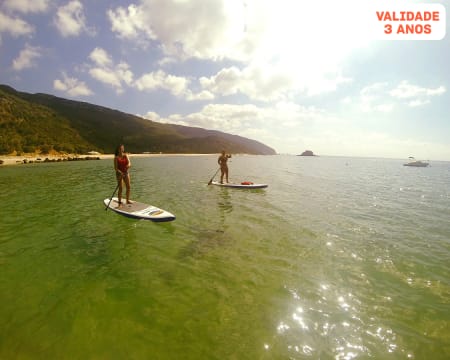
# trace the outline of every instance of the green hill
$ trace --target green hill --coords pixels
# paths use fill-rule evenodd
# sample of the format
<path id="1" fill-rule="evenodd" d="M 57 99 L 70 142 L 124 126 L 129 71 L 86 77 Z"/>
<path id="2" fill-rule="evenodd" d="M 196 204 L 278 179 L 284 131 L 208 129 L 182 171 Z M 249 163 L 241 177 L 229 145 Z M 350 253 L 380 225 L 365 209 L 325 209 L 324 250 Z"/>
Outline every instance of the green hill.
<path id="1" fill-rule="evenodd" d="M 46 94 L 31 94 L 17 91 L 7 85 L 0 85 L 0 154 L 4 154 L 40 151 L 45 153 L 52 150 L 71 153 L 85 153 L 92 150 L 111 154 L 119 143 L 124 143 L 128 152 L 199 153 L 217 153 L 224 149 L 230 152 L 268 155 L 275 154 L 274 149 L 254 140 L 221 132 L 199 128 L 158 123 L 115 110 L 83 102 L 69 100 Z"/>

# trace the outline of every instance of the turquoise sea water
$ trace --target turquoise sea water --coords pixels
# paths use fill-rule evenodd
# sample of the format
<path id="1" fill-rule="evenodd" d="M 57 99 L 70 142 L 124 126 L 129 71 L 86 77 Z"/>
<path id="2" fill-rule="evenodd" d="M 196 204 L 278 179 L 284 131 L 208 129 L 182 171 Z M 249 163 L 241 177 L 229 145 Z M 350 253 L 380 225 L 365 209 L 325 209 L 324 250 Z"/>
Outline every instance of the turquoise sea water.
<path id="1" fill-rule="evenodd" d="M 206 185 L 216 170 L 216 156 L 132 158 L 132 198 L 159 206 L 175 214 L 178 218 L 169 224 L 132 220 L 104 210 L 102 200 L 111 196 L 115 186 L 111 160 L 10 166 L 0 168 L 1 202 L 0 243 L 0 359 L 401 359 L 449 359 L 450 352 L 450 162 L 433 162 L 429 168 L 405 168 L 401 160 L 324 157 L 279 156 L 234 156 L 230 164 L 230 180 L 264 182 L 270 186 L 263 190 L 226 189 Z"/>

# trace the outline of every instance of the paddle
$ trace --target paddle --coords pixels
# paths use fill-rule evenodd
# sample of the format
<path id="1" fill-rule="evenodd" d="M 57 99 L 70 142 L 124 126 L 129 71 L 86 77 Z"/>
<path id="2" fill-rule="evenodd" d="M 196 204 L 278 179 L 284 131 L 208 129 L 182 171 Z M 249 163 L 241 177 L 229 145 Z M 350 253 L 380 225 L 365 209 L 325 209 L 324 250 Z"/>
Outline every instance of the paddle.
<path id="1" fill-rule="evenodd" d="M 109 207 L 113 197 L 114 197 L 114 195 L 118 189 L 120 185 L 120 184 L 119 180 L 118 183 L 112 195 L 111 196 L 111 197 L 107 206 L 105 209 L 105 211 L 107 211 Z"/>
<path id="2" fill-rule="evenodd" d="M 220 167 L 215 173 L 208 183 L 209 186 L 212 182 L 214 178 L 220 169 Z"/>

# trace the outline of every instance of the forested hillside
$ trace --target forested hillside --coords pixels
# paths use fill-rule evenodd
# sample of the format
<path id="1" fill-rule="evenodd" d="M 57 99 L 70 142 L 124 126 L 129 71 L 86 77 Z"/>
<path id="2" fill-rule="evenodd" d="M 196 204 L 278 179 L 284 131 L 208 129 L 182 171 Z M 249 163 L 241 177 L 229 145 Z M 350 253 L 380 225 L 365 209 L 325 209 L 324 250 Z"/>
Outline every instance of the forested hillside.
<path id="1" fill-rule="evenodd" d="M 37 103 L 27 101 L 12 95 L 0 88 L 0 154 L 7 154 L 15 152 L 33 152 L 40 150 L 45 153 L 52 149 L 60 152 L 77 153 L 82 153 L 91 150 L 100 150 L 100 149 L 84 139 L 80 135 L 71 125 L 70 121 L 50 108 L 41 105 Z"/>
<path id="2" fill-rule="evenodd" d="M 276 154 L 273 149 L 257 141 L 221 132 L 197 128 L 158 123 L 115 110 L 83 102 L 69 100 L 45 94 L 30 94 L 17 91 L 5 85 L 0 85 L 0 154 L 4 154 L 40 151 L 45 153 L 52 150 L 70 153 L 85 153 L 92 150 L 111 154 L 117 144 L 123 143 L 129 152 L 198 153 L 218 153 L 223 149 L 235 153 L 262 154 Z"/>

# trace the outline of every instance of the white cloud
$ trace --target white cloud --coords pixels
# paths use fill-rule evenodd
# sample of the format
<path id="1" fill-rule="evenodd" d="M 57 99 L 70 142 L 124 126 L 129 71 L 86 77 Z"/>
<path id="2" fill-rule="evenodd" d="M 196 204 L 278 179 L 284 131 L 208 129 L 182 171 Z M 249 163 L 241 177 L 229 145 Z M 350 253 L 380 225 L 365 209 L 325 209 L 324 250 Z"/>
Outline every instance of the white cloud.
<path id="1" fill-rule="evenodd" d="M 58 79 L 54 80 L 53 85 L 54 89 L 61 91 L 69 95 L 74 97 L 81 96 L 89 96 L 93 94 L 93 93 L 85 83 L 85 82 L 79 80 L 75 78 L 69 77 L 66 73 L 62 73 L 63 78 L 62 80 Z"/>
<path id="2" fill-rule="evenodd" d="M 134 76 L 128 64 L 124 62 L 121 62 L 115 65 L 110 55 L 103 49 L 96 47 L 88 57 L 94 62 L 94 66 L 89 66 L 89 74 L 95 79 L 114 88 L 118 94 L 123 93 L 123 86 L 126 85 L 131 86 L 133 81 Z"/>
<path id="3" fill-rule="evenodd" d="M 187 90 L 185 99 L 188 101 L 199 101 L 212 100 L 216 97 L 211 92 L 203 90 L 198 93 L 194 93 L 190 90 Z"/>
<path id="4" fill-rule="evenodd" d="M 168 91 L 175 96 L 192 99 L 190 100 L 199 99 L 187 88 L 190 82 L 187 78 L 171 75 L 166 73 L 162 70 L 158 70 L 158 71 L 145 74 L 135 81 L 135 85 L 137 89 L 141 91 L 146 90 L 150 91 L 159 89 L 163 89 Z M 208 93 L 205 92 L 204 95 Z"/>
<path id="5" fill-rule="evenodd" d="M 267 132 L 264 133 L 274 135 L 270 129 L 285 130 L 288 128 L 294 131 L 300 130 L 304 125 L 323 120 L 329 117 L 326 113 L 313 107 L 305 107 L 289 102 L 280 102 L 270 106 L 262 107 L 251 104 L 238 105 L 234 104 L 210 104 L 206 105 L 198 112 L 189 114 L 185 116 L 177 115 L 166 118 L 159 118 L 154 121 L 200 127 L 234 133 L 241 134 L 247 134 L 254 133 L 256 130 L 265 128 Z"/>
<path id="6" fill-rule="evenodd" d="M 91 68 L 89 71 L 90 75 L 95 79 L 106 84 L 110 85 L 115 88 L 120 92 L 122 92 L 122 85 L 119 77 L 112 70 L 100 68 Z"/>
<path id="7" fill-rule="evenodd" d="M 246 105 L 218 104 L 210 104 L 205 106 L 198 112 L 189 114 L 185 116 L 178 114 L 173 114 L 166 118 L 158 117 L 151 120 L 168 123 L 213 129 L 217 130 L 234 132 L 242 129 L 244 123 L 251 121 L 259 121 L 261 110 L 255 106 L 250 104 Z M 144 117 L 152 119 L 148 115 Z"/>
<path id="8" fill-rule="evenodd" d="M 60 33 L 64 37 L 77 36 L 84 32 L 91 34 L 93 33 L 93 30 L 89 29 L 86 24 L 86 19 L 84 13 L 83 4 L 77 0 L 73 0 L 65 5 L 58 8 L 56 15 L 54 19 L 54 23 Z"/>
<path id="9" fill-rule="evenodd" d="M 133 80 L 133 73 L 132 73 L 128 64 L 124 62 L 120 62 L 115 68 L 116 72 L 121 80 L 126 84 L 131 87 Z"/>
<path id="10" fill-rule="evenodd" d="M 27 44 L 26 44 L 24 49 L 22 50 L 17 58 L 13 60 L 13 64 L 12 65 L 14 70 L 19 71 L 29 68 L 35 67 L 37 65 L 36 64 L 35 60 L 42 56 L 41 53 L 41 49 L 38 47 L 34 47 Z"/>
<path id="11" fill-rule="evenodd" d="M 361 90 L 360 95 L 360 107 L 361 111 L 366 112 L 389 112 L 394 109 L 394 105 L 387 95 L 388 82 L 383 82 L 381 83 L 375 83 L 366 87 Z"/>
<path id="12" fill-rule="evenodd" d="M 151 91 L 159 89 L 163 89 L 168 91 L 175 96 L 183 98 L 188 101 L 203 100 L 210 100 L 215 97 L 211 92 L 204 90 L 197 93 L 192 92 L 188 87 L 190 80 L 184 77 L 176 76 L 168 74 L 161 70 L 154 72 L 147 73 L 143 75 L 135 81 L 133 80 L 134 76 L 128 64 L 124 62 L 115 65 L 112 58 L 104 49 L 96 47 L 88 57 L 95 64 L 90 67 L 89 72 L 92 77 L 115 88 L 118 93 L 123 93 L 123 85 L 132 86 L 141 91 Z"/>
<path id="13" fill-rule="evenodd" d="M 411 84 L 407 81 L 403 81 L 395 88 L 388 92 L 392 97 L 397 99 L 407 101 L 408 106 L 415 107 L 422 106 L 430 103 L 432 97 L 442 95 L 446 92 L 446 88 L 444 86 L 440 86 L 436 88 L 426 88 Z"/>
<path id="14" fill-rule="evenodd" d="M 154 39 L 155 37 L 145 19 L 143 15 L 142 8 L 133 4 L 128 6 L 128 8 L 118 7 L 116 10 L 108 9 L 107 14 L 111 24 L 111 30 L 118 35 L 119 38 L 133 40 L 139 43 L 146 44 L 150 39 Z"/>
<path id="15" fill-rule="evenodd" d="M 278 71 L 274 68 L 267 68 L 256 66 L 249 66 L 241 70 L 236 67 L 227 68 L 220 71 L 215 75 L 209 78 L 204 77 L 200 78 L 200 82 L 204 89 L 208 90 L 215 94 L 225 96 L 240 93 L 245 95 L 254 100 L 267 101 L 278 100 L 285 97 L 292 88 L 293 84 L 290 76 L 282 70 Z"/>
<path id="16" fill-rule="evenodd" d="M 3 6 L 9 10 L 16 11 L 24 13 L 35 13 L 48 11 L 47 10 L 49 6 L 50 0 L 4 0 Z"/>
<path id="17" fill-rule="evenodd" d="M 281 0 L 276 2 L 251 0 L 242 1 L 208 0 L 187 1 L 171 0 L 141 0 L 139 5 L 131 5 L 126 9 L 122 7 L 108 11 L 113 30 L 120 38 L 132 41 L 151 39 L 159 42 L 160 48 L 168 59 L 183 59 L 194 58 L 214 61 L 228 59 L 240 62 L 242 66 L 236 67 L 240 74 L 221 73 L 210 79 L 209 87 L 204 88 L 217 95 L 225 95 L 240 92 L 252 99 L 265 101 L 282 99 L 289 91 L 302 91 L 309 95 L 315 95 L 325 92 L 335 91 L 340 84 L 350 81 L 342 72 L 340 63 L 355 48 L 367 45 L 363 30 L 354 31 L 353 27 L 355 18 L 347 9 L 358 5 L 361 0 L 343 0 L 346 6 L 339 5 L 333 0 L 326 0 L 316 4 L 301 1 Z M 232 85 L 225 76 L 238 75 L 239 85 Z"/>
<path id="18" fill-rule="evenodd" d="M 146 115 L 136 115 L 142 117 L 146 119 L 159 122 L 160 119 L 160 115 L 157 113 L 152 111 L 150 111 L 145 114 Z"/>
<path id="19" fill-rule="evenodd" d="M 446 92 L 445 86 L 440 86 L 434 89 L 430 88 L 423 88 L 416 85 L 409 84 L 409 81 L 402 81 L 396 88 L 390 91 L 390 95 L 402 99 L 406 99 L 425 96 L 429 97 L 430 96 L 437 96 L 441 95 Z"/>
<path id="20" fill-rule="evenodd" d="M 91 53 L 89 57 L 96 65 L 103 66 L 108 66 L 112 65 L 112 60 L 110 56 L 104 49 L 96 47 Z"/>
<path id="21" fill-rule="evenodd" d="M 164 57 L 157 61 L 157 64 L 161 67 L 171 64 L 176 64 L 178 60 L 172 57 Z"/>
<path id="22" fill-rule="evenodd" d="M 145 39 L 159 40 L 162 48 L 166 55 L 182 58 L 196 57 L 202 59 L 218 59 L 227 58 L 238 59 L 249 58 L 249 54 L 245 54 L 252 48 L 245 36 L 245 26 L 244 19 L 245 7 L 243 3 L 234 1 L 212 0 L 182 1 L 172 0 L 141 0 L 140 5 L 131 5 L 126 9 L 122 7 L 107 12 L 112 25 L 112 30 L 117 33 L 120 38 L 132 40 Z"/>
<path id="23" fill-rule="evenodd" d="M 418 107 L 426 105 L 430 103 L 431 101 L 428 99 L 424 100 L 416 99 L 417 100 L 412 100 L 408 102 L 408 105 L 411 107 Z"/>
<path id="24" fill-rule="evenodd" d="M 161 70 L 144 74 L 134 82 L 134 76 L 128 64 L 124 62 L 116 64 L 111 57 L 104 49 L 96 47 L 88 57 L 94 64 L 89 66 L 89 74 L 95 79 L 101 82 L 109 85 L 116 89 L 117 93 L 122 93 L 124 90 L 124 86 L 134 87 L 140 91 L 152 91 L 160 89 L 169 91 L 173 95 L 182 98 L 188 101 L 201 100 L 210 100 L 215 97 L 211 92 L 204 90 L 197 93 L 192 92 L 189 88 L 190 80 L 184 77 L 168 74 Z"/>
<path id="25" fill-rule="evenodd" d="M 253 100 L 269 102 L 287 99 L 296 94 L 316 95 L 325 92 L 335 91 L 340 83 L 351 81 L 338 74 L 333 74 L 330 76 L 312 76 L 308 79 L 304 78 L 303 81 L 298 81 L 289 68 L 285 68 L 279 65 L 275 66 L 262 62 L 255 62 L 241 69 L 235 66 L 221 70 L 216 74 L 210 77 L 201 77 L 199 80 L 203 88 L 217 95 L 225 96 L 236 94 L 242 94 Z"/>
<path id="26" fill-rule="evenodd" d="M 10 16 L 5 14 L 0 11 L 0 34 L 4 32 L 9 34 L 15 37 L 22 36 L 30 35 L 34 33 L 35 29 L 32 25 L 29 24 L 25 21 L 19 18 Z"/>
<path id="27" fill-rule="evenodd" d="M 145 74 L 138 79 L 135 84 L 139 90 L 147 90 L 164 89 L 170 91 L 174 96 L 179 96 L 185 93 L 189 84 L 189 80 L 183 77 L 180 77 L 168 74 L 161 70 Z"/>
<path id="28" fill-rule="evenodd" d="M 236 67 L 232 67 L 223 69 L 213 76 L 209 78 L 201 77 L 199 80 L 203 88 L 208 89 L 212 92 L 225 96 L 235 94 L 239 91 L 239 82 L 242 76 L 240 70 Z"/>
<path id="29" fill-rule="evenodd" d="M 386 82 L 380 83 L 375 83 L 362 89 L 360 93 L 360 107 L 362 111 L 367 112 L 377 111 L 380 112 L 391 112 L 395 107 L 400 106 L 405 104 L 411 107 L 417 107 L 426 105 L 432 102 L 431 101 L 432 97 L 443 95 L 446 91 L 446 89 L 443 85 L 436 88 L 426 88 L 411 84 L 407 81 L 401 81 L 395 88 L 391 88 L 390 84 Z"/>

